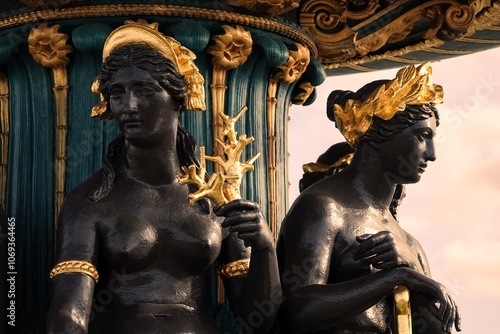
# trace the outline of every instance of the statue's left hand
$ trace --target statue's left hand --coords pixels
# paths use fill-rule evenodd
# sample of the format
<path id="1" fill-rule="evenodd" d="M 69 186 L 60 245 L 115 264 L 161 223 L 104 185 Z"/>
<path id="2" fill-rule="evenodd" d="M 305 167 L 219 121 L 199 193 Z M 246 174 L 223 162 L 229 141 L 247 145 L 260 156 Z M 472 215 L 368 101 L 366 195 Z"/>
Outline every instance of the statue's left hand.
<path id="1" fill-rule="evenodd" d="M 218 208 L 214 208 L 215 215 L 225 217 L 221 227 L 225 228 L 229 228 L 230 231 L 236 233 L 238 237 L 244 241 L 245 246 L 250 246 L 254 249 L 274 248 L 272 235 L 270 230 L 257 203 L 248 200 L 238 199 L 230 202 Z"/>
<path id="2" fill-rule="evenodd" d="M 355 238 L 360 243 L 353 251 L 354 260 L 359 261 L 366 265 L 371 265 L 375 268 L 380 269 L 388 269 L 401 266 L 408 267 L 413 269 L 411 263 L 405 259 L 404 249 L 398 246 L 394 236 L 390 231 L 382 231 L 375 234 L 366 234 Z"/>

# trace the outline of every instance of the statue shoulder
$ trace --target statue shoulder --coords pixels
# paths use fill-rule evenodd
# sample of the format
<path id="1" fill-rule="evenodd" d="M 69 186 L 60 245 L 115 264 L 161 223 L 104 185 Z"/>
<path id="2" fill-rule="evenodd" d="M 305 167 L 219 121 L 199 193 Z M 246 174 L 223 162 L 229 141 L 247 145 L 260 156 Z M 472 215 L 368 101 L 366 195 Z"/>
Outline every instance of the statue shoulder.
<path id="1" fill-rule="evenodd" d="M 93 204 L 89 198 L 95 190 L 99 187 L 102 182 L 103 176 L 102 170 L 100 169 L 95 173 L 82 182 L 74 188 L 68 193 L 64 199 L 61 210 L 61 219 L 63 219 L 65 215 L 81 214 L 88 211 L 89 207 Z"/>

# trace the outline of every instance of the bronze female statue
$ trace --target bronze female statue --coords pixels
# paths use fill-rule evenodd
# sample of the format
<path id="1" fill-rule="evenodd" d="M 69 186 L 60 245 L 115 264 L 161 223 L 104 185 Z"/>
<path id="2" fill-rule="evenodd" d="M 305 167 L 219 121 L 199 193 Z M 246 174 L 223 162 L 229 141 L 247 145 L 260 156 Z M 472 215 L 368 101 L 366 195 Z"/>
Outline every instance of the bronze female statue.
<path id="1" fill-rule="evenodd" d="M 396 79 L 389 81 L 377 81 L 366 85 L 356 92 L 334 91 L 328 98 L 327 113 L 355 150 L 352 160 L 347 168 L 310 186 L 299 195 L 287 214 L 282 224 L 277 247 L 284 301 L 280 314 L 280 328 L 286 333 L 397 333 L 393 307 L 393 289 L 404 285 L 410 289 L 410 301 L 413 314 L 413 332 L 418 333 L 450 333 L 454 325 L 460 331 L 460 319 L 457 307 L 444 286 L 430 278 L 430 273 L 425 254 L 418 241 L 401 228 L 390 209 L 391 203 L 401 198 L 403 188 L 397 185 L 418 182 L 429 161 L 436 160 L 433 139 L 438 121 L 438 114 L 434 104 L 442 102 L 442 88 L 431 83 L 431 70 L 428 63 L 417 68 L 410 66 L 399 71 Z"/>
<path id="2" fill-rule="evenodd" d="M 192 205 L 188 203 L 188 194 L 193 190 L 177 181 L 182 167 L 197 163 L 194 138 L 179 124 L 178 115 L 185 109 L 202 109 L 204 102 L 196 90 L 204 85 L 194 61 L 194 55 L 176 41 L 159 33 L 157 27 L 130 22 L 111 33 L 104 46 L 102 72 L 93 90 L 101 93 L 102 103 L 93 111 L 102 117 L 112 115 L 118 124 L 122 134 L 110 144 L 103 168 L 68 194 L 62 209 L 55 267 L 51 273 L 53 280 L 53 293 L 48 318 L 48 333 L 221 333 L 209 310 L 212 276 L 210 266 L 216 262 L 222 265 L 225 290 L 235 317 L 246 320 L 256 311 L 256 303 L 270 300 L 280 304 L 281 292 L 277 263 L 272 237 L 266 222 L 257 204 L 246 200 L 236 200 L 215 209 L 206 198 Z M 265 333 L 273 324 L 279 307 L 275 306 L 258 322 L 252 321 L 254 333 Z"/>

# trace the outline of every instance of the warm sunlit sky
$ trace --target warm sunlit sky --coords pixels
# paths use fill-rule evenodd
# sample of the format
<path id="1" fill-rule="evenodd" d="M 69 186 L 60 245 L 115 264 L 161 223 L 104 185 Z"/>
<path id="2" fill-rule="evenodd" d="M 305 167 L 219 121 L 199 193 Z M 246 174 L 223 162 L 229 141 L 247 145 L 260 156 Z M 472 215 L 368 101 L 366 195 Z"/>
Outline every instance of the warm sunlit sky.
<path id="1" fill-rule="evenodd" d="M 441 121 L 435 140 L 437 160 L 430 163 L 420 183 L 407 186 L 407 195 L 402 204 L 399 213 L 400 221 L 404 228 L 419 240 L 427 254 L 433 277 L 448 287 L 460 308 L 462 317 L 462 334 L 488 334 L 498 333 L 498 317 L 500 309 L 500 212 L 500 70 L 498 63 L 500 53 L 500 48 L 453 58 L 432 64 L 434 82 L 443 86 L 445 93 L 445 103 L 439 106 Z M 313 161 L 332 144 L 344 139 L 326 116 L 325 107 L 328 94 L 335 89 L 345 89 L 356 90 L 366 83 L 379 79 L 393 79 L 398 69 L 383 71 L 328 78 L 318 89 L 318 97 L 313 105 L 305 107 L 293 106 L 290 112 L 291 118 L 289 140 L 290 164 L 290 197 L 292 201 L 298 194 L 298 182 L 302 175 L 301 164 Z"/>

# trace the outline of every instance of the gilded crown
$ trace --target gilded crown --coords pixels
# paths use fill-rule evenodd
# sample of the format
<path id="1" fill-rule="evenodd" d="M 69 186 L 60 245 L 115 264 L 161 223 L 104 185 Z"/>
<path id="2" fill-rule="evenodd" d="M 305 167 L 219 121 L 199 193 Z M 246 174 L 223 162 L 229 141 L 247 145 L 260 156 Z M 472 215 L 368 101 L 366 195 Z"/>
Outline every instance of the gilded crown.
<path id="1" fill-rule="evenodd" d="M 432 70 L 429 61 L 417 67 L 411 65 L 402 69 L 397 72 L 396 78 L 382 85 L 374 91 L 366 100 L 362 101 L 350 99 L 346 102 L 344 107 L 337 104 L 334 105 L 334 117 L 338 128 L 345 138 L 352 146 L 356 146 L 370 128 L 373 122 L 373 117 L 378 117 L 384 120 L 389 120 L 396 114 L 405 110 L 407 105 L 419 105 L 431 103 L 443 103 L 443 88 L 439 85 L 433 84 L 431 76 Z"/>

